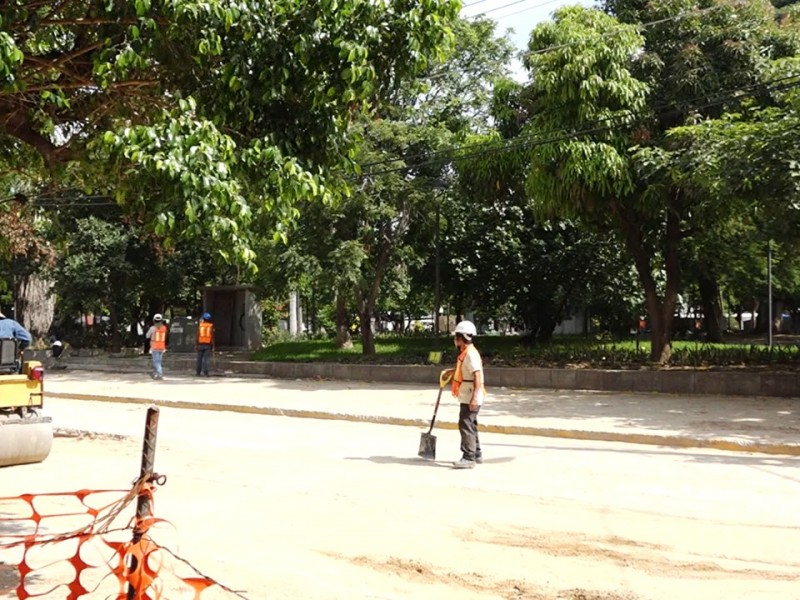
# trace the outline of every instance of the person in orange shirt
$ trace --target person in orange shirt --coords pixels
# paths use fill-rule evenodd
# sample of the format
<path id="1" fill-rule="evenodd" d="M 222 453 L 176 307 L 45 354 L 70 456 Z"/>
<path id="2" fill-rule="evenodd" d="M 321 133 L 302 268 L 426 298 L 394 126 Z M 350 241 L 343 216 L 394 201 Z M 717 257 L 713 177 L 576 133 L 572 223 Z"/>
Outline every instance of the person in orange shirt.
<path id="1" fill-rule="evenodd" d="M 210 358 L 215 349 L 214 338 L 214 327 L 212 321 L 212 317 L 210 313 L 204 312 L 201 317 L 198 327 L 195 349 L 197 353 L 196 372 L 196 376 L 204 375 L 209 376 L 209 366 Z"/>
<path id="2" fill-rule="evenodd" d="M 459 424 L 462 458 L 454 463 L 453 467 L 459 469 L 471 468 L 483 462 L 483 458 L 479 438 L 477 417 L 486 395 L 482 359 L 480 354 L 473 344 L 473 339 L 477 332 L 474 324 L 469 321 L 460 321 L 454 331 L 454 343 L 459 353 L 455 370 L 449 368 L 448 372 L 452 377 L 452 394 L 460 403 Z"/>
<path id="3" fill-rule="evenodd" d="M 154 379 L 163 379 L 162 361 L 164 352 L 166 352 L 167 334 L 167 328 L 160 313 L 156 313 L 153 318 L 153 324 L 147 332 L 146 336 L 150 341 L 150 351 L 152 358 L 154 371 L 153 376 Z"/>

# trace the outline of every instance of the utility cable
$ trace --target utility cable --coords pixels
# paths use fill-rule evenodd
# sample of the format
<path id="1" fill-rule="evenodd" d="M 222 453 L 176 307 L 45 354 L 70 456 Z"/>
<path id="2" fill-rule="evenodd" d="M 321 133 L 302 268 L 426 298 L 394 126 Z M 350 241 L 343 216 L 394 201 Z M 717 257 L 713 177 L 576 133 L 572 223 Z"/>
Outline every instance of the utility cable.
<path id="1" fill-rule="evenodd" d="M 477 1 L 462 5 L 462 9 L 467 8 L 481 4 L 486 2 L 490 0 L 477 0 Z"/>
<path id="2" fill-rule="evenodd" d="M 539 4 L 528 7 L 497 17 L 499 19 L 504 19 L 524 13 L 559 1 L 560 0 L 547 0 Z"/>
<path id="3" fill-rule="evenodd" d="M 713 102 L 711 106 L 721 103 L 729 99 L 734 99 L 738 97 L 737 93 L 742 93 L 755 90 L 767 92 L 781 90 L 771 87 L 791 79 L 800 79 L 800 75 L 790 75 L 765 82 L 758 82 L 748 85 L 724 90 L 683 101 L 680 106 L 673 102 L 666 102 L 646 107 L 640 111 L 629 109 L 619 112 L 614 115 L 595 120 L 591 124 L 600 124 L 610 120 L 622 118 L 627 114 L 631 116 L 637 116 L 646 110 L 662 114 L 669 114 L 669 109 L 676 110 L 697 110 L 706 106 L 695 104 L 703 101 L 707 101 L 711 98 L 719 98 L 720 102 Z M 488 146 L 492 147 L 496 146 L 498 140 L 491 140 L 458 146 L 453 146 L 440 150 L 409 155 L 403 155 L 358 165 L 362 170 L 366 168 L 404 160 L 408 161 L 420 158 L 432 159 L 437 156 L 442 155 L 446 156 L 457 150 L 478 148 Z M 558 133 L 564 130 L 560 128 L 553 130 L 518 136 L 515 140 Z M 766 86 L 759 90 L 762 86 Z"/>
<path id="4" fill-rule="evenodd" d="M 449 162 L 512 150 L 539 146 L 587 135 L 612 131 L 619 128 L 618 124 L 604 127 L 595 127 L 558 135 L 563 129 L 537 133 L 512 139 L 498 147 L 498 141 L 495 140 L 478 145 L 491 147 L 486 150 L 475 151 L 464 155 L 452 156 L 456 152 L 470 147 L 468 146 L 448 148 L 439 153 L 450 153 Z M 377 171 L 372 171 L 352 177 L 352 179 L 369 178 L 381 175 L 410 170 L 438 163 L 448 159 L 446 155 L 440 158 L 414 163 L 410 165 Z M 697 110 L 721 104 L 730 99 L 734 99 L 739 96 L 728 95 L 705 103 L 684 108 L 681 110 Z M 792 76 L 799 80 L 766 88 L 764 92 L 783 91 L 800 87 L 800 76 Z M 597 120 L 593 124 L 624 118 L 626 112 L 635 117 L 634 111 L 626 111 L 612 116 Z M 403 160 L 403 156 L 388 160 L 386 164 Z M 665 105 L 665 109 L 674 109 L 674 104 Z M 788 77 L 770 83 L 788 79 Z M 666 115 L 671 111 L 665 110 Z M 646 108 L 652 110 L 652 106 Z M 549 135 L 557 137 L 545 137 Z"/>
<path id="5" fill-rule="evenodd" d="M 638 29 L 645 29 L 653 26 L 683 19 L 689 17 L 702 15 L 723 8 L 723 4 L 713 6 L 702 9 L 696 9 L 668 17 L 643 23 L 623 24 L 599 35 L 602 37 L 606 37 L 614 35 L 618 33 L 626 27 L 634 27 Z M 524 52 L 520 54 L 521 57 L 534 55 L 543 54 L 557 50 L 574 46 L 584 42 L 576 41 L 553 45 L 537 50 Z"/>
<path id="6" fill-rule="evenodd" d="M 489 154 L 494 154 L 519 149 L 525 149 L 598 133 L 611 132 L 620 127 L 620 125 L 611 125 L 604 127 L 598 127 L 576 131 L 566 134 L 557 135 L 564 130 L 541 132 L 510 140 L 498 147 L 498 141 L 492 141 L 485 145 L 494 146 L 482 151 L 477 151 L 462 155 L 448 157 L 444 156 L 440 158 L 389 169 L 369 172 L 360 176 L 354 176 L 353 179 L 362 178 L 369 178 L 385 174 L 410 170 L 444 161 L 451 162 L 468 158 L 475 158 Z M 800 86 L 800 81 L 789 84 L 776 86 L 768 91 L 782 91 Z M 729 98 L 721 98 L 715 101 L 691 107 L 695 110 L 720 104 Z M 598 121 L 607 121 L 624 117 L 624 114 L 618 114 Z M 447 150 L 451 153 L 457 152 L 463 148 L 458 147 Z M 403 158 L 397 158 L 387 162 L 396 162 Z M 556 135 L 557 137 L 544 138 L 548 135 Z"/>
<path id="7" fill-rule="evenodd" d="M 695 10 L 665 18 L 640 24 L 638 26 L 642 28 L 646 28 L 654 25 L 672 21 L 691 16 L 694 16 L 722 8 L 721 4 L 716 6 Z M 522 57 L 537 54 L 541 54 L 575 45 L 579 42 L 568 43 L 551 46 L 534 51 L 520 54 Z M 621 27 L 603 34 L 604 37 L 615 33 L 623 27 Z M 376 164 L 381 164 L 382 160 L 377 162 L 361 165 L 362 168 Z"/>
<path id="8" fill-rule="evenodd" d="M 397 167 L 365 172 L 346 178 L 353 180 L 362 180 L 382 175 L 405 171 L 442 162 L 449 162 L 520 149 L 525 149 L 578 137 L 599 133 L 610 132 L 623 126 L 619 124 L 602 127 L 598 127 L 603 123 L 628 117 L 647 118 L 646 112 L 663 115 L 680 110 L 688 112 L 719 105 L 726 101 L 740 98 L 743 92 L 758 91 L 767 93 L 786 91 L 800 87 L 800 75 L 790 75 L 765 82 L 759 82 L 684 101 L 681 106 L 673 102 L 644 107 L 641 112 L 630 109 L 587 123 L 592 127 L 566 134 L 560 128 L 523 135 L 506 140 L 498 139 L 458 146 L 453 146 L 436 151 L 411 155 L 402 155 L 358 166 L 363 169 L 367 167 L 386 165 L 392 163 L 413 161 L 412 163 Z M 113 206 L 119 205 L 108 196 L 72 196 L 65 199 L 50 197 L 35 200 L 30 204 L 35 207 L 54 208 Z M 103 202 L 85 202 L 93 197 Z M 468 151 L 467 154 L 455 155 L 462 151 Z M 71 202 L 78 199 L 84 202 Z M 413 159 L 425 159 L 420 162 Z M 703 100 L 707 102 L 695 104 Z"/>
<path id="9" fill-rule="evenodd" d="M 529 1 L 530 0 L 515 0 L 511 2 L 497 7 L 490 8 L 478 14 L 474 15 L 474 17 L 479 17 L 516 5 Z"/>

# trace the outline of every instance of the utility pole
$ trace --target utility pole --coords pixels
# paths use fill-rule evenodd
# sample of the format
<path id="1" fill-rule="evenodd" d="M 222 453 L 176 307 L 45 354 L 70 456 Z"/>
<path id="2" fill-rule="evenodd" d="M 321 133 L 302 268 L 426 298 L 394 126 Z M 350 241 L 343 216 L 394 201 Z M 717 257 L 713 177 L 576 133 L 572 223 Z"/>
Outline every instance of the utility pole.
<path id="1" fill-rule="evenodd" d="M 769 240 L 768 243 L 768 345 L 771 351 L 773 345 L 773 324 L 772 281 L 772 263 L 771 240 Z"/>
<path id="2" fill-rule="evenodd" d="M 440 300 L 440 222 L 441 202 L 437 201 L 436 209 L 435 232 L 435 287 L 433 333 L 438 336 L 440 332 L 439 322 Z"/>

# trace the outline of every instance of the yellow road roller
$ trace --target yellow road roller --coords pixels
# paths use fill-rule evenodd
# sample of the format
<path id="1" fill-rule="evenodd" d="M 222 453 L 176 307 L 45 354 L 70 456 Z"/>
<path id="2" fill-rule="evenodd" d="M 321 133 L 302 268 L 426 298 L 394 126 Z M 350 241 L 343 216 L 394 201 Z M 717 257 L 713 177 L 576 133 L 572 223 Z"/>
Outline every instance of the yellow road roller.
<path id="1" fill-rule="evenodd" d="M 53 438 L 52 419 L 43 414 L 44 394 L 44 368 L 40 362 L 31 360 L 25 361 L 17 349 L 17 342 L 13 339 L 0 339 L 0 467 L 6 466 L 41 462 L 50 454 Z"/>

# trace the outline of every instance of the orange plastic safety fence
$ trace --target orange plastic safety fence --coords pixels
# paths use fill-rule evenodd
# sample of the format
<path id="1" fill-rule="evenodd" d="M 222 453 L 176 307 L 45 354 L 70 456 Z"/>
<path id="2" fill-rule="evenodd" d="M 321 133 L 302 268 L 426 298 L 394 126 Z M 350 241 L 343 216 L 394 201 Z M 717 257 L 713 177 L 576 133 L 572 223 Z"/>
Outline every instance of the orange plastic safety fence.
<path id="1" fill-rule="evenodd" d="M 190 597 L 198 600 L 203 591 L 214 586 L 226 591 L 232 591 L 206 576 L 183 576 L 164 568 L 166 558 L 173 553 L 164 550 L 153 540 L 150 530 L 155 524 L 167 522 L 153 516 L 153 485 L 146 483 L 137 485 L 133 490 L 82 490 L 64 493 L 26 494 L 14 497 L 0 497 L 0 564 L 16 565 L 18 582 L 10 587 L 7 578 L 0 577 L 0 594 L 14 591 L 18 600 L 63 598 L 70 600 L 86 597 L 95 593 L 120 600 L 155 600 Z M 150 513 L 142 518 L 128 519 L 127 523 L 119 524 L 122 512 L 140 493 L 147 496 Z M 65 532 L 55 530 L 61 522 L 71 527 Z M 104 505 L 102 499 L 113 494 L 117 499 Z M 90 554 L 98 560 L 89 561 Z"/>

